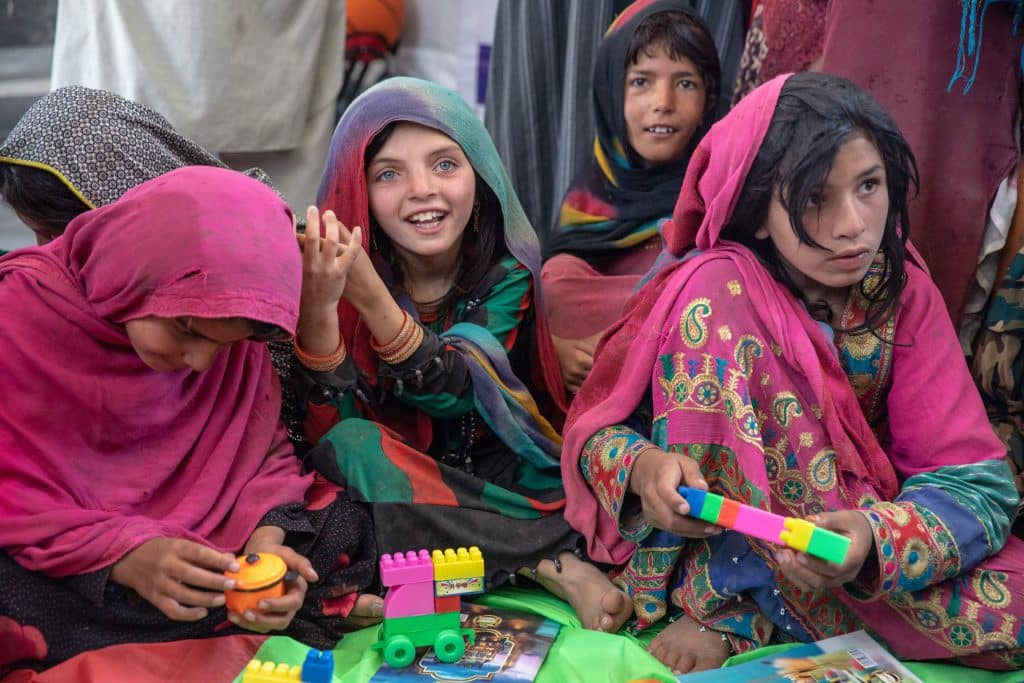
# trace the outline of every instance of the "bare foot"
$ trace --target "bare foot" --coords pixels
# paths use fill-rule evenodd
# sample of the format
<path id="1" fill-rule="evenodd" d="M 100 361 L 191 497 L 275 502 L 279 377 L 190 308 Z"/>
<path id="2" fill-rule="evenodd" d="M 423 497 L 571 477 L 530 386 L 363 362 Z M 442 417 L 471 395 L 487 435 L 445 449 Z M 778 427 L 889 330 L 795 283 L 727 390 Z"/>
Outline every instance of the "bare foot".
<path id="1" fill-rule="evenodd" d="M 688 616 L 684 615 L 669 625 L 651 641 L 648 651 L 676 674 L 719 668 L 729 656 L 729 643 L 723 640 L 720 633 L 709 629 L 702 630 L 700 625 Z"/>
<path id="2" fill-rule="evenodd" d="M 349 614 L 345 619 L 346 623 L 360 628 L 373 625 L 378 623 L 382 620 L 383 614 L 383 598 L 379 596 L 368 593 L 364 593 L 359 595 L 352 609 Z"/>
<path id="3" fill-rule="evenodd" d="M 633 607 L 627 595 L 613 584 L 605 573 L 593 565 L 583 561 L 570 552 L 564 552 L 559 556 L 563 569 L 559 573 L 551 560 L 542 560 L 537 567 L 537 581 L 552 593 L 566 601 L 574 608 L 584 628 L 612 633 L 617 632 L 633 611 Z"/>

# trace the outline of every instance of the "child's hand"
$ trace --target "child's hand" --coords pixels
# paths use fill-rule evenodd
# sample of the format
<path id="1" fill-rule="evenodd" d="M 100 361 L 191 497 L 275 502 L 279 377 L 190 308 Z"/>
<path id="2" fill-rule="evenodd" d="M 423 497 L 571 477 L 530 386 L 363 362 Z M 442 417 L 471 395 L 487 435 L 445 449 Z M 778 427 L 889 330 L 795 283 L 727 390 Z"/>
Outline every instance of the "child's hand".
<path id="1" fill-rule="evenodd" d="M 775 551 L 774 555 L 780 569 L 786 578 L 803 591 L 814 592 L 821 589 L 840 586 L 854 580 L 860 572 L 874 545 L 874 537 L 871 526 L 862 513 L 854 510 L 844 510 L 823 513 L 809 517 L 809 521 L 821 527 L 851 537 L 851 543 L 843 565 L 837 565 L 788 548 Z"/>
<path id="2" fill-rule="evenodd" d="M 640 496 L 644 520 L 654 526 L 688 538 L 702 538 L 719 533 L 721 528 L 688 515 L 690 508 L 685 498 L 678 493 L 678 486 L 683 485 L 707 491 L 708 486 L 702 475 L 698 463 L 691 458 L 652 447 L 641 452 L 633 466 L 628 486 L 630 491 Z"/>
<path id="3" fill-rule="evenodd" d="M 306 231 L 296 235 L 303 254 L 302 299 L 304 308 L 335 308 L 342 297 L 350 269 L 361 251 L 362 229 L 356 226 L 350 233 L 330 210 L 323 213 L 324 237 L 320 236 L 320 219 L 316 207 L 311 206 L 307 211 Z"/>
<path id="4" fill-rule="evenodd" d="M 167 538 L 155 538 L 144 543 L 127 554 L 113 566 L 110 575 L 111 580 L 133 589 L 172 620 L 183 621 L 197 621 L 206 617 L 209 609 L 225 605 L 224 591 L 232 589 L 236 583 L 224 575 L 224 571 L 237 571 L 239 567 L 234 556 L 185 539 Z"/>
<path id="5" fill-rule="evenodd" d="M 262 633 L 286 629 L 304 602 L 308 584 L 319 579 L 309 560 L 288 546 L 283 545 L 284 531 L 275 527 L 261 527 L 256 529 L 244 549 L 244 553 L 269 553 L 279 556 L 294 575 L 295 579 L 286 582 L 287 589 L 285 595 L 278 598 L 264 599 L 258 603 L 258 611 L 248 610 L 242 614 L 229 613 L 228 617 L 231 622 L 244 629 Z"/>
<path id="6" fill-rule="evenodd" d="M 552 340 L 563 378 L 566 389 L 571 393 L 576 393 L 591 370 L 593 363 L 594 343 L 590 339 L 578 340 L 566 339 L 552 335 Z"/>

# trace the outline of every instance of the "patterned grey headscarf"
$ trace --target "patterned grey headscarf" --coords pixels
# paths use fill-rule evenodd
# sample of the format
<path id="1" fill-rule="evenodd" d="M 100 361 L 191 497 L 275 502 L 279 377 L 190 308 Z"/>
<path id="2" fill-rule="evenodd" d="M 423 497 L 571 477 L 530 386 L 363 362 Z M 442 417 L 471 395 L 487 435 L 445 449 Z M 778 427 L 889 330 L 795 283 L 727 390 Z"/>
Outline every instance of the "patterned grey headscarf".
<path id="1" fill-rule="evenodd" d="M 113 202 L 128 190 L 144 182 L 170 171 L 187 165 L 206 165 L 227 168 L 221 161 L 198 145 L 179 134 L 165 118 L 152 109 L 111 92 L 78 86 L 68 86 L 50 92 L 31 106 L 0 147 L 0 162 L 36 167 L 52 172 L 88 207 L 93 208 Z M 244 173 L 272 187 L 269 179 L 261 169 L 250 169 Z"/>

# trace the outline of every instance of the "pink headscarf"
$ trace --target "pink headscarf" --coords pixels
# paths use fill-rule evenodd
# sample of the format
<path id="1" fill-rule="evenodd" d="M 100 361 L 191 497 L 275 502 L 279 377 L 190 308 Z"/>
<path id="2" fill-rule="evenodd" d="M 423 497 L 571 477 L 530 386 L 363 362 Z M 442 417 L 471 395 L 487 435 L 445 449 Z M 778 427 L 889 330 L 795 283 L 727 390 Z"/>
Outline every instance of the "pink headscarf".
<path id="1" fill-rule="evenodd" d="M 26 568 L 60 577 L 106 568 L 144 542 L 156 537 L 178 537 L 237 552 L 266 512 L 284 503 L 301 502 L 312 479 L 304 476 L 279 424 L 280 392 L 265 345 L 249 341 L 233 343 L 206 372 L 150 370 L 134 352 L 122 323 L 145 316 L 239 317 L 274 324 L 294 334 L 302 272 L 289 210 L 272 190 L 240 174 L 211 167 L 186 167 L 156 178 L 126 193 L 119 201 L 75 218 L 62 238 L 44 247 L 20 250 L 0 259 L 0 395 L 0 546 Z"/>
<path id="2" fill-rule="evenodd" d="M 720 240 L 720 233 L 731 216 L 750 169 L 762 144 L 787 74 L 763 85 L 748 95 L 704 137 L 692 157 L 672 219 L 663 232 L 669 252 L 680 256 L 694 246 L 706 252 L 662 271 L 627 304 L 627 314 L 606 335 L 596 353 L 594 367 L 574 401 L 566 424 L 561 470 L 567 493 L 566 520 L 587 538 L 589 555 L 595 560 L 620 564 L 629 558 L 634 545 L 620 536 L 616 521 L 602 510 L 579 469 L 579 457 L 587 440 L 601 429 L 626 421 L 650 386 L 663 331 L 679 293 L 697 269 L 716 259 L 729 259 L 745 280 L 744 292 L 762 317 L 761 323 L 780 346 L 781 358 L 804 377 L 816 404 L 823 408 L 822 423 L 836 450 L 836 469 L 847 477 L 840 487 L 846 493 L 868 487 L 890 499 L 899 489 L 893 466 L 870 430 L 844 373 L 815 324 L 783 286 L 773 279 L 747 248 Z M 763 491 L 770 490 L 763 464 L 754 463 L 743 473 Z M 694 434 L 694 444 L 706 437 L 713 442 L 714 435 Z"/>

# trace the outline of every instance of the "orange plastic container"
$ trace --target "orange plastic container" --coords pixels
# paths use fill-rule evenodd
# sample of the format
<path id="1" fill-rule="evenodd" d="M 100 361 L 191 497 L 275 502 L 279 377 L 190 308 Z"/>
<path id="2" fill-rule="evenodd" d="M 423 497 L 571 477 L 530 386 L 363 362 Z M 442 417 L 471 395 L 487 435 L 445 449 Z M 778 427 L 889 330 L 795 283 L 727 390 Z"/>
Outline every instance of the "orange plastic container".
<path id="1" fill-rule="evenodd" d="M 225 591 L 227 611 L 241 614 L 247 610 L 258 611 L 259 600 L 281 597 L 286 593 L 285 581 L 288 569 L 283 559 L 276 555 L 265 553 L 252 553 L 237 558 L 240 568 L 239 572 L 225 572 L 226 577 L 236 580 L 236 586 L 233 590 Z"/>

